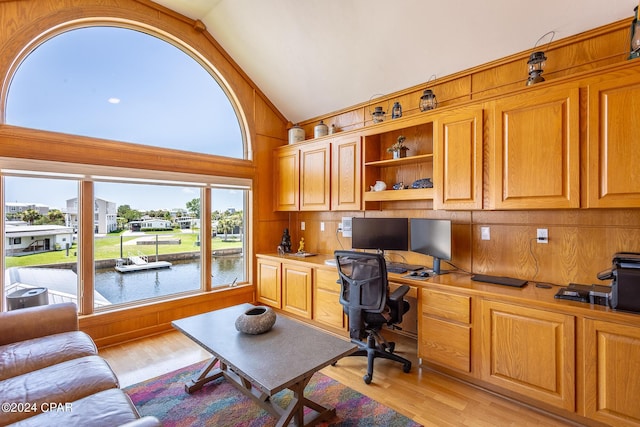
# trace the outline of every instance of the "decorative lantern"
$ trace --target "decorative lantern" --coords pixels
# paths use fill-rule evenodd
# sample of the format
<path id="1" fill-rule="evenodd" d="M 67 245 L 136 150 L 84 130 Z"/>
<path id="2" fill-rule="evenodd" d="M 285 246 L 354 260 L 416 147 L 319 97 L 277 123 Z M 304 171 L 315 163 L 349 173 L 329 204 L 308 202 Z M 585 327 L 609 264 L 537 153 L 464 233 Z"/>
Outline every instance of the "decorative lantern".
<path id="1" fill-rule="evenodd" d="M 527 63 L 529 76 L 526 82 L 527 87 L 537 83 L 545 81 L 545 80 L 541 75 L 544 70 L 547 58 L 543 50 L 535 50 L 542 39 L 551 34 L 551 37 L 547 45 L 547 48 L 551 43 L 555 35 L 555 31 L 550 31 L 540 37 L 534 46 L 534 50 L 531 54 Z"/>
<path id="2" fill-rule="evenodd" d="M 634 9 L 634 18 L 631 24 L 630 35 L 630 54 L 628 59 L 632 59 L 636 58 L 640 56 L 640 23 L 638 20 L 638 5 Z"/>
<path id="3" fill-rule="evenodd" d="M 419 107 L 421 112 L 423 112 L 437 108 L 437 100 L 435 95 L 431 89 L 425 89 L 420 99 Z"/>
<path id="4" fill-rule="evenodd" d="M 371 114 L 372 116 L 373 123 L 379 123 L 383 121 L 386 113 L 381 106 L 377 106 Z"/>
<path id="5" fill-rule="evenodd" d="M 528 69 L 529 77 L 526 83 L 527 86 L 533 85 L 533 84 L 545 81 L 545 80 L 541 75 L 544 70 L 544 65 L 545 67 L 547 57 L 545 55 L 543 51 L 538 51 L 532 53 L 527 63 L 528 65 Z"/>
<path id="6" fill-rule="evenodd" d="M 394 119 L 402 117 L 402 108 L 400 103 L 399 102 L 395 102 L 392 108 L 392 119 Z"/>

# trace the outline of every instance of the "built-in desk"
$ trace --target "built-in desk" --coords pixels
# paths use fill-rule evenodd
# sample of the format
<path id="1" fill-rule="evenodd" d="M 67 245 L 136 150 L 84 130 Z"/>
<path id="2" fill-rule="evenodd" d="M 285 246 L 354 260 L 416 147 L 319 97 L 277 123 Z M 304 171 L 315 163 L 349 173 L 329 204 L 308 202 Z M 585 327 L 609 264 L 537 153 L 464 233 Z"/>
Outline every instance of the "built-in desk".
<path id="1" fill-rule="evenodd" d="M 409 284 L 415 297 L 418 314 L 418 354 L 422 366 L 440 371 L 584 424 L 597 423 L 619 426 L 640 426 L 640 406 L 634 402 L 640 393 L 640 383 L 635 374 L 640 363 L 640 314 L 618 312 L 603 306 L 555 299 L 554 295 L 563 284 L 548 289 L 536 287 L 534 283 L 518 288 L 472 281 L 468 273 L 451 273 L 422 280 L 405 279 L 403 274 L 389 273 L 390 284 Z M 333 331 L 347 335 L 347 322 L 338 298 L 340 290 L 335 267 L 323 263 L 334 255 L 321 255 L 305 258 L 269 254 L 257 256 L 258 272 L 257 301 L 286 310 L 282 303 L 282 292 L 288 293 L 288 300 L 304 301 L 302 297 L 294 297 L 295 293 L 310 295 L 308 320 Z M 307 280 L 296 280 L 297 275 L 306 276 Z"/>

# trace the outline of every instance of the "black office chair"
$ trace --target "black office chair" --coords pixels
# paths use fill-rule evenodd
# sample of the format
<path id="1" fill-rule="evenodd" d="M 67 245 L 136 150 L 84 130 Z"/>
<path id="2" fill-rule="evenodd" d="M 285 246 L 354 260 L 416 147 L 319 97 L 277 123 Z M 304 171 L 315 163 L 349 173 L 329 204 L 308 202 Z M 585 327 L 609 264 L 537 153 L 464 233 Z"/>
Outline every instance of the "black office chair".
<path id="1" fill-rule="evenodd" d="M 395 343 L 386 341 L 379 332 L 384 324 L 400 330 L 398 325 L 402 320 L 403 314 L 409 310 L 409 303 L 403 299 L 410 288 L 406 285 L 402 285 L 389 296 L 386 264 L 382 254 L 347 251 L 335 251 L 335 255 L 341 286 L 340 302 L 349 319 L 349 329 L 351 341 L 359 345 L 359 349 L 350 356 L 362 356 L 366 355 L 368 360 L 367 373 L 363 378 L 366 384 L 372 383 L 374 359 L 378 357 L 392 360 L 403 363 L 403 371 L 408 373 L 411 369 L 411 362 L 404 358 L 394 353 Z"/>

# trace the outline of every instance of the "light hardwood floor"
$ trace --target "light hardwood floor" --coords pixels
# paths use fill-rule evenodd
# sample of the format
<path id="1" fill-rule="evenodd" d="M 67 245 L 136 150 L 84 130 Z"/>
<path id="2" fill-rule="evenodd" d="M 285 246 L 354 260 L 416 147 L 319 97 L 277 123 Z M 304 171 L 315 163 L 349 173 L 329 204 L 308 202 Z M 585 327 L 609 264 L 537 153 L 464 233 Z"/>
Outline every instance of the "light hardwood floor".
<path id="1" fill-rule="evenodd" d="M 381 359 L 376 360 L 372 384 L 366 385 L 362 378 L 366 370 L 366 360 L 362 357 L 348 357 L 341 360 L 335 365 L 324 368 L 321 372 L 426 426 L 565 426 L 574 425 L 550 417 L 511 401 L 419 366 L 417 362 L 415 340 L 393 334 L 393 338 L 397 343 L 397 352 L 413 361 L 411 373 L 403 373 L 401 364 Z M 99 354 L 106 358 L 116 373 L 123 387 L 166 373 L 184 366 L 210 358 L 209 354 L 176 330 L 168 333 L 102 349 Z"/>

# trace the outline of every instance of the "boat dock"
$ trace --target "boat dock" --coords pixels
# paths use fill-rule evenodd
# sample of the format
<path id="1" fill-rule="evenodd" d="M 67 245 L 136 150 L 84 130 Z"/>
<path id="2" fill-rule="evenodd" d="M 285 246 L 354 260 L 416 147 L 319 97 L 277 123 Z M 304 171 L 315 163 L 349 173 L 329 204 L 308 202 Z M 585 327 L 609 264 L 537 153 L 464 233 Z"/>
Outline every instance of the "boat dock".
<path id="1" fill-rule="evenodd" d="M 156 269 L 168 268 L 173 265 L 167 261 L 161 261 L 149 262 L 147 256 L 143 255 L 133 255 L 125 259 L 120 258 L 116 260 L 115 270 L 121 273 L 123 273 Z"/>

